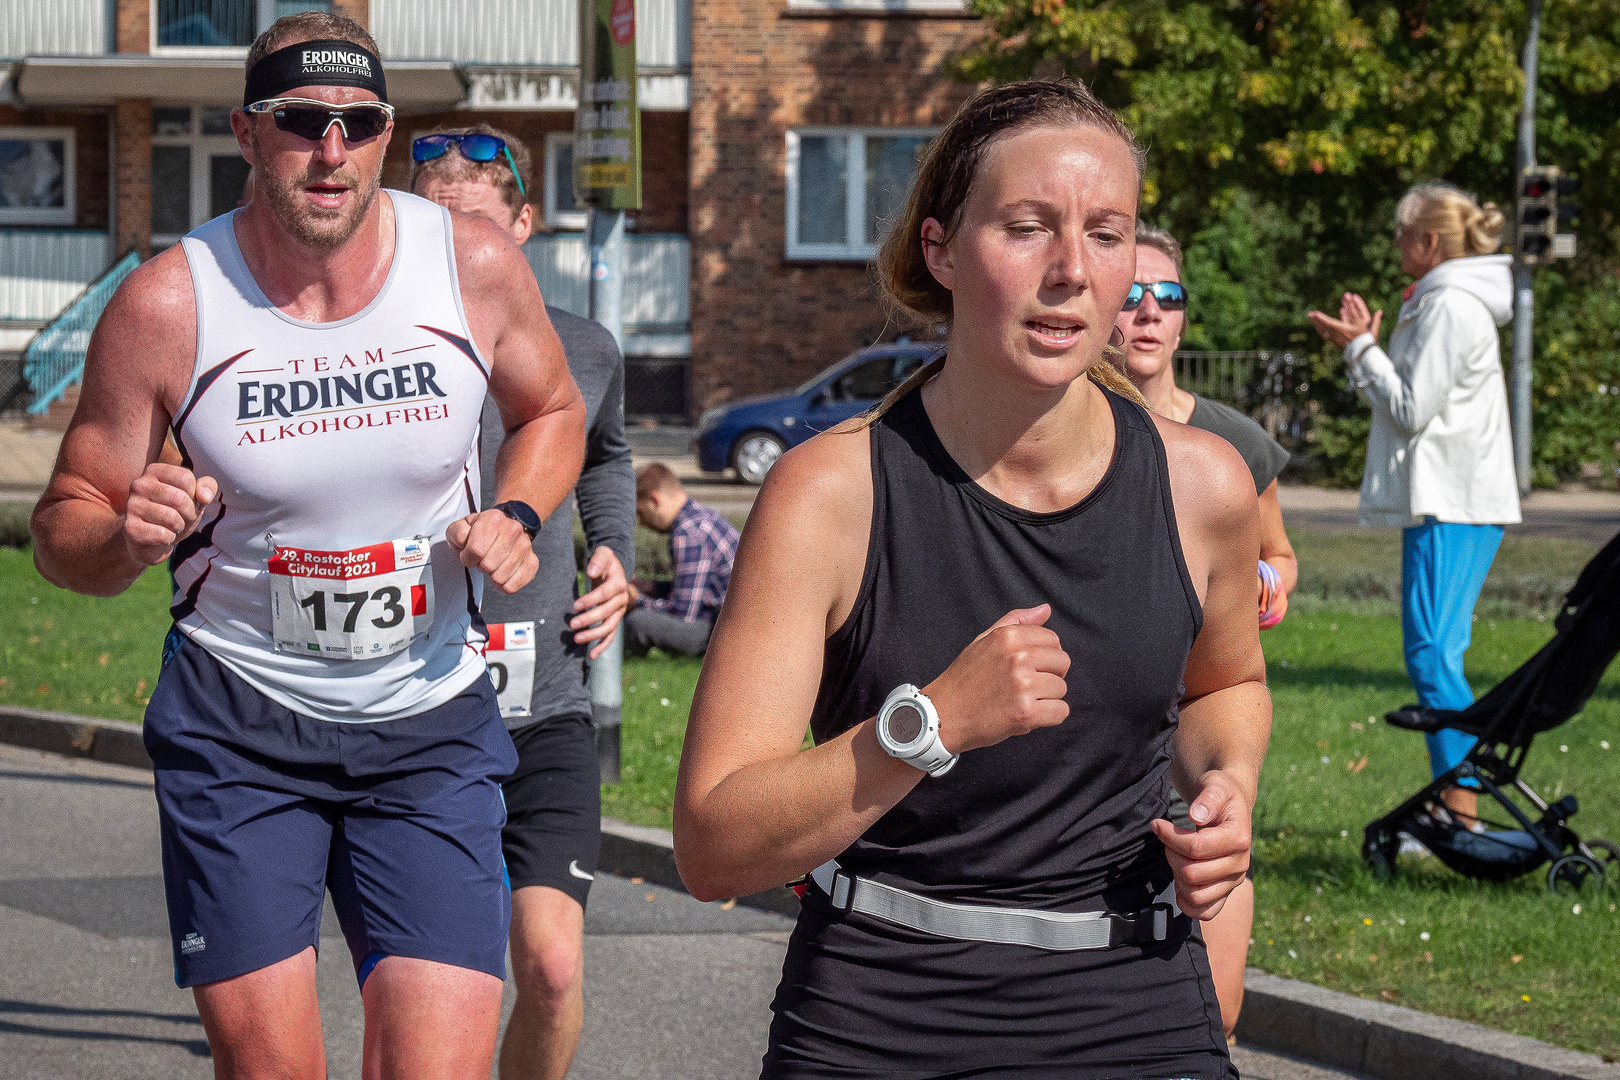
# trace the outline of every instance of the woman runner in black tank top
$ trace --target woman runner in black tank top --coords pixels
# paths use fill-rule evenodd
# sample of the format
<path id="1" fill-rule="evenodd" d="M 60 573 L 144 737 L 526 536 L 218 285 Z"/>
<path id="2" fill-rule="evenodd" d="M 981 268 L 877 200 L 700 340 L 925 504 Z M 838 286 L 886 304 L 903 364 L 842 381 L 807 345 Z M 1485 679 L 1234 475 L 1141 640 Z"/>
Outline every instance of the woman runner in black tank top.
<path id="1" fill-rule="evenodd" d="M 834 857 L 844 872 L 948 904 L 1061 912 L 1140 913 L 1173 882 L 1182 911 L 1210 918 L 1247 868 L 1250 812 L 1270 719 L 1253 612 L 1254 496 L 1240 458 L 1216 437 L 1164 423 L 1098 382 L 1135 394 L 1099 356 L 1135 269 L 1130 237 L 1139 177 L 1128 132 L 1080 86 L 1045 83 L 999 87 L 968 103 L 932 148 L 893 244 L 918 247 L 943 299 L 907 291 L 886 250 L 889 289 L 918 313 L 952 319 L 952 350 L 894 396 L 879 420 L 815 438 L 778 462 L 755 505 L 693 707 L 676 804 L 676 852 L 685 882 L 700 900 L 742 894 L 798 877 Z M 835 907 L 821 885 L 811 884 L 789 949 L 764 1066 L 766 1077 L 1068 1077 L 1101 1080 L 1232 1077 L 1205 954 L 1190 918 L 1170 918 L 1164 937 L 1086 952 L 962 940 Z M 954 768 L 933 777 L 883 751 L 872 720 L 893 688 L 915 683 L 933 703 Z M 1192 800 L 1196 835 L 1162 821 L 1172 781 Z M 807 720 L 817 746 L 798 750 Z"/>

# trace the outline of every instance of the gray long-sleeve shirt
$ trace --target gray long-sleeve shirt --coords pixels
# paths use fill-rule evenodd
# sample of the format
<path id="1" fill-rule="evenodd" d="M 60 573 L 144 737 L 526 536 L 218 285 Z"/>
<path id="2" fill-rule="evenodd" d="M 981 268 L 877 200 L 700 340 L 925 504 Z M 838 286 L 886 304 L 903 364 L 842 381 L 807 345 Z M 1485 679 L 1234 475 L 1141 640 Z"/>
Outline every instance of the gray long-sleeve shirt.
<path id="1" fill-rule="evenodd" d="M 635 476 L 624 428 L 624 360 L 611 334 L 598 324 L 547 305 L 548 314 L 560 338 L 568 366 L 581 391 L 587 408 L 585 462 L 571 500 L 565 500 L 548 518 L 533 544 L 540 564 L 533 582 L 511 596 L 486 583 L 481 611 L 487 623 L 535 622 L 535 669 L 530 716 L 507 716 L 510 729 L 565 715 L 591 716 L 587 677 L 587 647 L 574 645 L 568 624 L 578 592 L 572 523 L 573 501 L 577 501 L 589 552 L 605 545 L 617 554 L 628 578 L 634 571 Z M 493 399 L 485 399 L 480 437 L 481 508 L 495 505 L 495 459 L 504 439 L 504 429 Z"/>

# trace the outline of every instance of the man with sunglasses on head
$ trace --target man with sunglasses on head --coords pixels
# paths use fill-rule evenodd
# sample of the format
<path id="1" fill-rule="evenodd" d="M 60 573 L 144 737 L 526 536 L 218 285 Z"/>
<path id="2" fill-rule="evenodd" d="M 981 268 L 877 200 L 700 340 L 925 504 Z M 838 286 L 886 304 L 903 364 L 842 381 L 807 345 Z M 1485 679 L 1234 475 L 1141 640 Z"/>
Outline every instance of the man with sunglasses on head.
<path id="1" fill-rule="evenodd" d="M 492 627 L 500 624 L 505 656 L 503 710 L 520 758 L 517 771 L 504 782 L 507 822 L 503 835 L 513 910 L 510 944 L 517 995 L 499 1052 L 501 1080 L 563 1080 L 577 1050 L 583 1018 L 583 916 L 600 849 L 600 777 L 587 681 L 587 662 L 606 651 L 629 604 L 627 570 L 634 558 L 635 477 L 623 419 L 624 363 L 614 338 L 601 325 L 558 309 L 546 309 L 586 406 L 586 461 L 574 492 L 587 540 L 589 593 L 578 595 L 571 508 L 565 500 L 533 543 L 540 566 L 531 584 L 511 595 L 486 594 L 484 613 Z M 521 142 L 506 133 L 484 124 L 429 133 L 413 140 L 410 190 L 449 209 L 487 216 L 520 246 L 529 239 L 533 211 L 526 194 L 531 156 Z M 493 402 L 486 402 L 482 442 L 485 496 L 496 485 L 492 465 L 503 443 L 503 431 Z"/>
<path id="2" fill-rule="evenodd" d="M 501 780 L 517 763 L 484 662 L 483 579 L 506 593 L 523 587 L 536 570 L 531 536 L 572 487 L 583 456 L 583 407 L 522 254 L 490 223 L 378 185 L 393 118 L 375 42 L 356 23 L 323 11 L 280 18 L 249 50 L 244 105 L 231 124 L 253 173 L 253 198 L 134 271 L 111 300 L 90 344 L 82 396 L 33 524 L 36 564 L 52 583 L 94 595 L 117 595 L 150 566 L 167 562 L 175 589 L 161 675 L 145 716 L 145 744 L 153 757 L 177 984 L 193 988 L 219 1077 L 324 1078 L 326 1067 L 315 985 L 323 896 L 330 890 L 362 989 L 367 1077 L 488 1078 L 493 1063 L 510 907 L 501 858 Z M 505 435 L 491 507 L 477 497 L 478 424 L 486 394 L 496 401 Z M 163 460 L 170 432 L 181 460 Z"/>

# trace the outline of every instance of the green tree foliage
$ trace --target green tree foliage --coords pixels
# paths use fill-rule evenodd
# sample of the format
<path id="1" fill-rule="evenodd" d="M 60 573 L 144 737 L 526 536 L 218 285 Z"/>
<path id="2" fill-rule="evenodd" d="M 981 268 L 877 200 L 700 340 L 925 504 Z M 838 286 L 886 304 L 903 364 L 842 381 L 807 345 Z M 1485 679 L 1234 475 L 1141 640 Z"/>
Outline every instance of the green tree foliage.
<path id="1" fill-rule="evenodd" d="M 1187 249 L 1187 280 L 1194 299 L 1186 346 L 1215 349 L 1288 349 L 1316 354 L 1317 454 L 1327 474 L 1348 480 L 1358 473 L 1365 414 L 1345 389 L 1338 357 L 1325 354 L 1303 315 L 1311 307 L 1333 310 L 1342 291 L 1358 291 L 1393 317 L 1405 285 L 1392 235 L 1394 205 L 1408 185 L 1442 177 L 1513 213 L 1517 116 L 1524 87 L 1518 59 L 1529 21 L 1525 3 L 1486 0 L 972 0 L 991 32 L 955 60 L 957 75 L 972 81 L 1015 79 L 1058 68 L 1088 84 L 1133 127 L 1150 154 L 1142 216 L 1175 231 Z M 1620 309 L 1615 300 L 1620 247 L 1620 0 L 1545 0 L 1538 91 L 1539 159 L 1580 177 L 1580 261 L 1538 271 L 1536 458 L 1541 480 L 1568 475 L 1584 460 L 1612 460 L 1618 399 L 1596 390 L 1620 382 L 1616 354 Z"/>

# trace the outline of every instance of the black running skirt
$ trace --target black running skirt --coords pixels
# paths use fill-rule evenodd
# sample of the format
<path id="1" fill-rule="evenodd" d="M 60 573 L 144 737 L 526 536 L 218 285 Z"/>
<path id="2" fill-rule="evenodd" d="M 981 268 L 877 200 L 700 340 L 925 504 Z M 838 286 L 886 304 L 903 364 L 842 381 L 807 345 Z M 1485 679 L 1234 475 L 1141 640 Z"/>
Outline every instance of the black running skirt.
<path id="1" fill-rule="evenodd" d="M 916 932 L 861 915 L 838 916 L 812 885 L 791 939 L 777 995 L 763 1074 L 765 1078 L 886 1078 L 1004 1077 L 1079 1080 L 1234 1080 L 1204 945 L 1188 919 L 1173 919 L 1171 937 L 1162 943 L 1083 952 L 1054 952 L 1019 946 L 954 941 Z"/>

